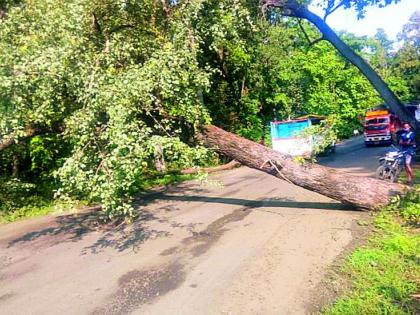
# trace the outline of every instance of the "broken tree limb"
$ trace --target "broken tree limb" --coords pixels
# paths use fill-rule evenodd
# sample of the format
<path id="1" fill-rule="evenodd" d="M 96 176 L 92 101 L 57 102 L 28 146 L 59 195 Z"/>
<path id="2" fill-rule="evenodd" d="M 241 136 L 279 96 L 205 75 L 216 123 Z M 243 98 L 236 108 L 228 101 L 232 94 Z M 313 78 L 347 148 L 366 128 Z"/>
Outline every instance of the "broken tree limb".
<path id="1" fill-rule="evenodd" d="M 238 161 L 233 160 L 226 164 L 213 167 L 205 168 L 189 168 L 181 171 L 181 174 L 185 175 L 188 174 L 196 174 L 200 172 L 208 173 L 212 173 L 220 171 L 229 170 L 240 166 L 241 165 Z"/>
<path id="2" fill-rule="evenodd" d="M 386 205 L 390 202 L 392 197 L 406 193 L 408 188 L 403 185 L 390 183 L 372 178 L 366 177 L 361 177 L 338 172 L 333 169 L 316 164 L 310 163 L 303 164 L 294 161 L 292 158 L 251 141 L 232 134 L 212 125 L 208 125 L 203 128 L 199 138 L 207 147 L 212 148 L 224 155 L 234 159 L 244 165 L 264 172 L 304 188 L 321 194 L 364 210 L 374 210 Z"/>
<path id="3" fill-rule="evenodd" d="M 11 146 L 15 144 L 18 139 L 14 133 L 2 137 L 0 136 L 0 151 L 4 150 Z M 25 131 L 24 136 L 19 137 L 21 138 L 29 138 L 41 133 L 41 130 L 36 128 L 28 127 Z"/>
<path id="4" fill-rule="evenodd" d="M 2 135 L 0 133 L 0 152 L 12 146 L 22 139 L 26 139 L 41 135 L 44 135 L 48 133 L 59 133 L 63 132 L 64 128 L 62 125 L 55 125 L 51 127 L 27 126 L 23 131 L 17 132 L 11 132 L 10 134 Z"/>
<path id="5" fill-rule="evenodd" d="M 13 135 L 9 135 L 1 139 L 0 140 L 0 151 L 1 151 L 9 147 L 15 143 L 15 137 Z"/>

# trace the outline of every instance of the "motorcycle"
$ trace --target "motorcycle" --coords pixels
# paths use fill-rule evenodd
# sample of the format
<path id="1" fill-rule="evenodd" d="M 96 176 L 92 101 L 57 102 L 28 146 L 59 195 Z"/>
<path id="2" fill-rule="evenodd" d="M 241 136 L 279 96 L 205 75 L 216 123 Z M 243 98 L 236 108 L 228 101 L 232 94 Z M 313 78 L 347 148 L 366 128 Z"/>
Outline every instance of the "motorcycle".
<path id="1" fill-rule="evenodd" d="M 380 164 L 375 173 L 375 177 L 382 180 L 386 180 L 393 183 L 397 181 L 400 174 L 404 167 L 405 156 L 405 152 L 393 147 L 399 151 L 388 152 L 385 156 L 379 159 L 379 164 Z"/>

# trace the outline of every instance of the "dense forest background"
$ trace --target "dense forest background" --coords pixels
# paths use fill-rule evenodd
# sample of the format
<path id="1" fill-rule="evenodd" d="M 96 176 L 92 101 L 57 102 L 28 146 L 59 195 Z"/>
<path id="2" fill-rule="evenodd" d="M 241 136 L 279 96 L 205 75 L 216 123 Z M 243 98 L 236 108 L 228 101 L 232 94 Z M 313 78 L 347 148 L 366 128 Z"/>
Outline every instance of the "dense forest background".
<path id="1" fill-rule="evenodd" d="M 102 203 L 107 218 L 122 214 L 132 215 L 132 196 L 151 182 L 170 176 L 185 168 L 218 164 L 219 156 L 196 141 L 195 135 L 201 124 L 211 123 L 255 141 L 268 138 L 268 125 L 271 120 L 293 118 L 308 114 L 324 115 L 339 138 L 351 137 L 354 129 L 360 129 L 360 120 L 366 109 L 383 103 L 376 92 L 354 66 L 344 60 L 328 42 L 311 43 L 320 33 L 309 23 L 262 12 L 258 1 L 242 0 L 191 0 L 187 1 L 117 0 L 28 0 L 23 1 L 0 1 L 0 136 L 12 136 L 17 144 L 0 151 L 0 217 L 11 219 L 25 215 L 34 208 L 50 208 L 53 197 L 65 203 L 81 200 L 91 203 Z M 380 28 L 374 37 L 360 37 L 350 33 L 339 33 L 340 37 L 369 62 L 402 101 L 417 102 L 420 98 L 420 12 L 415 12 L 401 31 L 397 42 L 392 42 Z"/>

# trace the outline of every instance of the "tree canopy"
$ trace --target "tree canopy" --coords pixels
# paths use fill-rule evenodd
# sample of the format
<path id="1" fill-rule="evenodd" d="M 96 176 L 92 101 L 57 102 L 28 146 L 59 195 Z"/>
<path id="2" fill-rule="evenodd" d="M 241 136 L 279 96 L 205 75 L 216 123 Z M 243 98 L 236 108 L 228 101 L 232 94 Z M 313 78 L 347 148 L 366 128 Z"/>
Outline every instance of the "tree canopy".
<path id="1" fill-rule="evenodd" d="M 242 0 L 199 0 L 177 1 L 137 0 L 114 1 L 108 0 L 28 0 L 2 2 L 0 24 L 0 131 L 5 145 L 7 138 L 17 145 L 0 150 L 0 169 L 4 184 L 0 194 L 12 195 L 23 185 L 30 184 L 32 191 L 46 182 L 50 183 L 57 198 L 86 200 L 101 203 L 108 217 L 132 213 L 131 203 L 133 194 L 141 189 L 144 182 L 160 173 L 217 163 L 218 158 L 213 151 L 205 148 L 194 138 L 200 126 L 210 122 L 253 140 L 257 141 L 267 135 L 267 123 L 276 115 L 280 120 L 308 114 L 318 114 L 330 117 L 334 129 L 340 137 L 349 136 L 360 124 L 359 119 L 366 109 L 381 102 L 378 94 L 354 66 L 340 56 L 331 44 L 323 41 L 311 46 L 307 38 L 317 38 L 318 32 L 310 23 L 289 19 L 264 17 L 257 2 Z M 402 48 L 394 53 L 391 43 L 380 30 L 374 38 L 360 37 L 345 33 L 340 36 L 375 68 L 398 96 L 407 100 L 418 97 L 418 44 L 408 25 L 401 34 Z M 330 14 L 337 5 L 356 7 L 361 18 L 367 5 L 389 4 L 385 1 L 337 1 L 320 2 Z M 15 211 L 17 204 L 3 202 L 0 211 Z"/>

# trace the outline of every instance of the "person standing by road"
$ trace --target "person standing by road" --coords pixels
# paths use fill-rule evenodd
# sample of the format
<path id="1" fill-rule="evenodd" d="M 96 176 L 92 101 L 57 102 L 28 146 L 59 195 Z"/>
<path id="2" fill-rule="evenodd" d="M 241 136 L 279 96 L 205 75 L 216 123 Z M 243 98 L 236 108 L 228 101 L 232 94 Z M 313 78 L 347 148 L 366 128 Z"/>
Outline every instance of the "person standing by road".
<path id="1" fill-rule="evenodd" d="M 412 165 L 414 162 L 416 151 L 416 144 L 415 133 L 411 129 L 410 123 L 403 123 L 403 132 L 400 138 L 399 143 L 404 153 L 405 161 L 405 167 L 407 174 L 408 180 L 408 184 L 412 186 L 413 180 L 413 172 Z"/>

